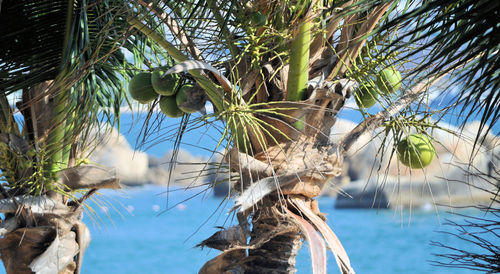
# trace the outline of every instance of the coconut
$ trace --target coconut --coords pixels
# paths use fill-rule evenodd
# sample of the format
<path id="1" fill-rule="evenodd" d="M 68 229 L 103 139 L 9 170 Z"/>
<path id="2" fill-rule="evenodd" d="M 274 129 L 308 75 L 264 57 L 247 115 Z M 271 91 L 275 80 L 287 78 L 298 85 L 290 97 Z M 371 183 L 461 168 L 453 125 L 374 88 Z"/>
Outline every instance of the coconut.
<path id="1" fill-rule="evenodd" d="M 355 99 L 357 104 L 359 108 L 368 108 L 374 105 L 377 101 L 378 93 L 375 87 L 372 83 L 365 83 L 361 85 L 361 87 L 356 91 L 355 95 Z"/>
<path id="2" fill-rule="evenodd" d="M 189 98 L 188 99 L 187 92 L 194 87 L 190 84 L 186 84 L 180 88 L 176 95 L 176 102 L 179 109 L 186 113 L 194 113 L 198 111 L 199 110 L 187 107 L 185 103 L 187 102 Z"/>
<path id="3" fill-rule="evenodd" d="M 159 101 L 160 109 L 166 116 L 173 118 L 179 117 L 183 116 L 184 112 L 177 106 L 176 100 L 176 96 L 161 96 Z"/>
<path id="4" fill-rule="evenodd" d="M 434 158 L 435 154 L 435 150 L 429 139 L 425 136 L 420 134 L 413 134 L 407 137 L 406 137 L 399 143 L 397 147 L 398 157 L 402 164 L 411 168 L 417 169 L 418 168 L 423 168 L 427 166 L 431 163 Z"/>
<path id="5" fill-rule="evenodd" d="M 129 83 L 129 92 L 132 98 L 143 104 L 149 103 L 155 99 L 158 95 L 153 88 L 151 81 L 151 73 L 143 72 L 133 76 Z"/>
<path id="6" fill-rule="evenodd" d="M 255 11 L 257 12 L 253 12 L 250 16 L 250 19 L 252 23 L 255 27 L 261 27 L 265 25 L 267 21 L 267 16 L 263 14 L 259 11 Z"/>
<path id="7" fill-rule="evenodd" d="M 179 81 L 179 76 L 176 74 L 170 74 L 162 76 L 162 72 L 159 70 L 155 70 L 152 75 L 151 79 L 152 85 L 155 91 L 160 95 L 166 96 L 170 96 L 174 95 Z"/>
<path id="8" fill-rule="evenodd" d="M 401 75 L 399 71 L 397 70 L 392 66 L 391 66 L 382 70 L 377 76 L 377 81 L 376 83 L 379 89 L 386 94 L 388 94 L 392 93 L 396 91 L 400 88 L 401 84 Z"/>

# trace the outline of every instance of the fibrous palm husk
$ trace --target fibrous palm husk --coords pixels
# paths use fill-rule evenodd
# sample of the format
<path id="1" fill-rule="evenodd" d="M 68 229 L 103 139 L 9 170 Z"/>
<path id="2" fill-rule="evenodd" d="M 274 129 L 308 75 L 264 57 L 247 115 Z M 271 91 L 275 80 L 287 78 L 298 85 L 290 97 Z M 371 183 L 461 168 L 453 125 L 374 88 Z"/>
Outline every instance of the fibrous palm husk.
<path id="1" fill-rule="evenodd" d="M 272 104 L 267 107 L 276 109 L 281 115 L 262 117 L 268 125 L 268 132 L 282 131 L 273 135 L 275 139 L 280 140 L 279 136 L 286 140 L 252 156 L 231 149 L 228 158 L 233 170 L 240 171 L 244 189 L 236 199 L 236 207 L 244 211 L 256 205 L 256 203 L 271 193 L 278 191 L 283 194 L 300 194 L 306 197 L 311 198 L 318 196 L 326 182 L 333 177 L 340 175 L 344 156 L 337 145 L 328 143 L 328 138 L 331 128 L 335 122 L 335 116 L 344 103 L 346 99 L 350 97 L 352 90 L 358 83 L 343 79 L 334 84 L 326 81 L 311 82 L 313 90 L 308 99 L 299 103 L 300 107 L 295 103 L 287 102 Z M 292 117 L 304 117 L 305 128 L 299 131 L 292 125 L 295 121 Z"/>
<path id="2" fill-rule="evenodd" d="M 0 251 L 0 256 L 8 273 L 37 273 L 41 274 L 60 273 L 79 273 L 85 251 L 90 241 L 90 234 L 86 225 L 81 222 L 82 214 L 82 202 L 99 188 L 110 188 L 114 189 L 120 187 L 119 180 L 114 176 L 114 171 L 106 168 L 91 165 L 72 167 L 61 171 L 59 184 L 69 189 L 93 188 L 79 200 L 75 200 L 69 203 L 65 203 L 60 194 L 55 193 L 39 196 L 24 195 L 0 200 L 0 212 L 4 213 L 6 217 L 0 225 Z"/>
<path id="3" fill-rule="evenodd" d="M 42 213 L 35 213 L 30 210 L 30 206 L 25 204 L 20 203 L 21 211 L 25 211 L 27 214 L 13 215 L 11 213 L 3 223 L 15 224 L 6 229 L 4 237 L 0 239 L 0 255 L 5 267 L 7 273 L 78 273 L 81 266 L 84 251 L 87 247 L 90 240 L 90 234 L 87 228 L 80 220 L 82 214 L 81 209 L 70 206 L 61 205 L 57 213 L 52 213 L 48 210 Z M 28 226 L 29 223 L 22 220 L 22 215 L 30 215 L 33 219 L 32 226 Z M 62 206 L 66 207 L 66 214 L 61 214 L 61 210 Z M 17 226 L 23 223 L 23 227 Z"/>
<path id="4" fill-rule="evenodd" d="M 22 207 L 18 210 L 27 212 L 25 214 L 15 215 L 9 214 L 3 223 L 10 223 L 9 228 L 1 232 L 5 232 L 4 237 L 0 239 L 0 255 L 4 264 L 7 273 L 79 273 L 84 251 L 87 247 L 90 240 L 90 234 L 87 228 L 80 220 L 82 214 L 81 208 L 77 208 L 60 204 L 57 213 L 48 211 L 35 213 L 30 210 L 30 205 L 18 203 Z M 25 222 L 21 216 L 30 215 L 33 220 L 32 222 Z M 67 208 L 64 215 L 61 212 L 63 207 Z M 17 227 L 21 224 L 25 227 Z M 32 226 L 27 226 L 31 223 Z"/>

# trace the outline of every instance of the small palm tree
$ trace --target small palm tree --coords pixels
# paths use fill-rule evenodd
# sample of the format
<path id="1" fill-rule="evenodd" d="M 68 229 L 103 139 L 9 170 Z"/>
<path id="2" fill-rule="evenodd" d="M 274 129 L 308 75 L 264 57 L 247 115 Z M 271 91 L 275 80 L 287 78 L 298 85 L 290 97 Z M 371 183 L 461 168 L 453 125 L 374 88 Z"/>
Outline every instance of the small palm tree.
<path id="1" fill-rule="evenodd" d="M 89 230 L 81 221 L 85 200 L 100 188 L 119 188 L 119 180 L 106 168 L 85 164 L 85 158 L 96 142 L 93 132 L 112 128 L 118 119 L 120 107 L 126 98 L 122 83 L 127 78 L 132 66 L 125 58 L 120 48 L 125 47 L 133 53 L 135 47 L 143 40 L 138 36 L 131 38 L 127 33 L 126 15 L 128 8 L 125 1 L 90 1 L 85 0 L 55 1 L 7 1 L 0 1 L 0 97 L 0 163 L 2 183 L 0 187 L 0 210 L 4 215 L 0 228 L 0 256 L 8 273 L 68 273 L 79 272 L 84 252 L 90 240 Z"/>
<path id="2" fill-rule="evenodd" d="M 329 180 L 341 173 L 344 155 L 363 133 L 382 127 L 387 135 L 392 132 L 397 145 L 412 129 L 428 137 L 428 128 L 440 128 L 429 119 L 434 112 L 425 104 L 429 88 L 443 78 L 458 79 L 469 76 L 470 82 L 460 96 L 463 106 L 489 104 L 481 96 L 494 94 L 495 82 L 487 82 L 479 92 L 469 92 L 478 84 L 472 64 L 477 68 L 489 68 L 488 61 L 496 58 L 491 47 L 480 47 L 469 54 L 458 54 L 453 48 L 435 44 L 446 40 L 447 34 L 442 34 L 443 40 L 424 40 L 434 32 L 445 29 L 414 26 L 414 22 L 436 23 L 432 15 L 415 7 L 413 2 L 402 3 L 387 1 L 247 1 L 199 1 L 140 1 L 134 9 L 136 15 L 127 19 L 130 24 L 162 47 L 167 55 L 156 65 L 162 80 L 176 73 L 178 87 L 188 82 L 204 92 L 214 107 L 214 112 L 197 119 L 185 114 L 175 138 L 178 145 L 185 131 L 200 122 L 221 121 L 226 125 L 221 131 L 220 145 L 226 144 L 225 161 L 231 170 L 238 173 L 234 187 L 238 225 L 221 230 L 200 244 L 224 251 L 205 265 L 200 273 L 248 272 L 253 273 L 289 273 L 295 271 L 295 258 L 304 238 L 310 242 L 314 273 L 326 272 L 326 247 L 333 251 L 340 270 L 344 273 L 353 272 L 346 253 L 336 236 L 326 224 L 315 200 Z M 330 131 L 349 96 L 354 96 L 365 119 L 339 142 L 333 144 L 329 139 Z M 463 9 L 462 2 L 455 4 L 447 2 L 440 6 L 427 3 L 423 7 L 446 10 L 444 18 L 453 17 Z M 190 111 L 201 110 L 200 97 L 188 96 L 188 104 L 182 103 L 181 107 L 191 107 Z M 378 101 L 384 109 L 373 115 L 366 109 Z M 455 44 L 465 38 L 452 28 Z M 415 53 L 422 49 L 431 50 L 432 54 L 422 56 Z M 490 118 L 496 121 L 497 112 L 483 119 L 483 125 Z M 498 68 L 487 71 L 492 78 L 497 76 Z M 483 5 L 465 1 L 474 8 Z M 150 107 L 165 99 L 159 97 Z M 467 22 L 459 20 L 458 27 Z M 489 114 L 494 109 L 486 107 Z"/>

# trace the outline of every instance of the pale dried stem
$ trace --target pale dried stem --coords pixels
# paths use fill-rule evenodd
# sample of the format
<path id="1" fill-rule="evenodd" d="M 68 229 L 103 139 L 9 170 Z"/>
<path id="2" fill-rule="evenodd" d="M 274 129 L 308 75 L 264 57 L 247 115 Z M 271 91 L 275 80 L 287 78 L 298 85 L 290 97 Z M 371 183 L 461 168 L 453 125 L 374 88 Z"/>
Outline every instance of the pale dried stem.
<path id="1" fill-rule="evenodd" d="M 428 88 L 443 78 L 445 75 L 432 79 L 424 80 L 413 87 L 410 91 L 405 94 L 397 101 L 392 104 L 387 108 L 381 111 L 374 115 L 369 117 L 359 124 L 352 130 L 346 135 L 345 135 L 339 143 L 339 147 L 342 149 L 342 153 L 346 153 L 355 142 L 365 133 L 374 129 L 378 127 L 387 119 L 393 116 L 399 112 L 404 108 L 413 102 L 422 94 L 428 90 Z"/>
<path id="2" fill-rule="evenodd" d="M 358 18 L 358 14 L 352 14 L 354 15 L 347 16 L 344 20 L 343 28 L 342 29 L 339 43 L 337 45 L 336 52 L 340 53 L 347 49 L 352 39 L 351 39 L 354 34 L 354 25 L 355 25 Z"/>
<path id="3" fill-rule="evenodd" d="M 320 35 L 315 38 L 312 43 L 310 48 L 311 50 L 311 56 L 313 56 L 313 58 L 311 64 L 315 59 L 316 55 L 320 54 L 327 41 L 332 37 L 338 26 L 342 18 L 340 15 L 337 15 L 332 18 L 328 24 L 325 29 L 326 33 L 326 35 Z M 348 6 L 352 4 L 352 1 L 347 1 L 347 2 L 338 8 L 341 9 L 341 10 Z"/>
<path id="4" fill-rule="evenodd" d="M 391 2 L 384 5 L 376 7 L 368 16 L 366 21 L 363 24 L 359 32 L 360 34 L 356 36 L 355 40 L 356 40 L 352 46 L 350 60 L 354 60 L 355 59 L 366 42 L 367 38 L 360 40 L 358 40 L 372 32 L 382 16 L 390 6 Z"/>
<path id="5" fill-rule="evenodd" d="M 345 50 L 342 55 L 332 72 L 327 79 L 331 80 L 336 75 L 343 76 L 347 70 L 350 64 L 351 60 L 355 59 L 366 42 L 367 38 L 361 39 L 363 37 L 367 35 L 372 32 L 375 27 L 386 10 L 390 7 L 391 3 L 390 2 L 380 6 L 376 7 L 367 17 L 365 21 L 361 26 L 356 37 L 351 40 L 354 42 L 347 41 L 346 47 L 342 47 L 342 36 L 340 41 L 337 53 Z M 350 28 L 353 28 L 353 26 L 346 26 Z M 350 36 L 346 37 L 350 39 Z"/>

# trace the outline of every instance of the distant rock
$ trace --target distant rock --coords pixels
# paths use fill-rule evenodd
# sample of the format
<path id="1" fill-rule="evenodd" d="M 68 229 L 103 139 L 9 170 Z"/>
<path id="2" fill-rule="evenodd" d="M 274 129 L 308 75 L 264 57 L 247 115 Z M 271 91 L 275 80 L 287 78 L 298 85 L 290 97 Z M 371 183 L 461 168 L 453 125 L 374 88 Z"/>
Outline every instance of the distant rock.
<path id="1" fill-rule="evenodd" d="M 132 183 L 145 183 L 144 179 L 149 171 L 148 166 L 148 156 L 146 153 L 134 150 L 127 141 L 117 130 L 113 129 L 109 134 L 105 135 L 99 134 L 96 140 L 99 144 L 95 150 L 91 153 L 90 160 L 92 161 L 108 167 L 115 167 L 117 176 L 123 184 Z"/>
<path id="2" fill-rule="evenodd" d="M 346 166 L 341 179 L 344 183 L 337 192 L 346 192 L 344 196 L 337 198 L 336 208 L 357 208 L 366 206 L 375 208 L 431 206 L 435 204 L 448 205 L 460 205 L 490 202 L 491 195 L 477 188 L 490 189 L 495 182 L 484 180 L 485 176 L 481 177 L 469 175 L 475 173 L 490 174 L 493 167 L 500 165 L 500 137 L 489 134 L 485 137 L 481 146 L 473 145 L 479 126 L 477 121 L 466 125 L 458 136 L 437 129 L 433 137 L 437 139 L 434 143 L 437 154 L 432 164 L 424 169 L 410 169 L 400 164 L 395 153 L 392 157 L 393 147 L 390 141 L 384 143 L 382 137 L 378 137 L 374 134 L 366 134 L 357 146 L 357 151 L 348 155 L 345 160 Z M 354 126 L 344 122 L 339 130 L 346 132 Z M 392 135 L 387 139 L 392 141 Z M 451 131 L 458 131 L 455 127 Z"/>
<path id="3" fill-rule="evenodd" d="M 338 197 L 337 207 L 346 208 L 373 207 L 378 208 L 393 207 L 426 206 L 435 204 L 456 205 L 477 202 L 488 202 L 490 197 L 467 184 L 485 188 L 491 187 L 494 182 L 481 181 L 478 176 L 468 176 L 472 172 L 488 174 L 495 167 L 500 166 L 500 138 L 491 134 L 486 135 L 482 146 L 473 146 L 479 123 L 471 123 L 465 126 L 460 137 L 437 129 L 434 136 L 438 141 L 433 143 L 438 153 L 432 164 L 423 170 L 412 170 L 399 164 L 396 153 L 391 156 L 393 148 L 390 135 L 386 142 L 376 133 L 365 133 L 350 150 L 344 162 L 344 171 L 341 177 L 337 178 L 325 188 L 324 194 Z M 95 139 L 100 145 L 95 149 L 90 157 L 91 161 L 110 167 L 114 167 L 123 184 L 130 185 L 156 184 L 165 185 L 172 183 L 190 187 L 224 181 L 219 177 L 228 175 L 219 168 L 222 156 L 218 154 L 210 159 L 206 157 L 196 156 L 181 148 L 176 154 L 175 165 L 171 164 L 173 151 L 169 151 L 161 158 L 149 156 L 145 152 L 135 151 L 121 134 L 114 130 L 108 135 L 95 134 Z M 357 125 L 352 122 L 339 119 L 331 132 L 330 139 L 335 142 L 339 141 L 343 136 Z M 221 184 L 213 191 L 224 197 L 229 189 L 227 184 Z M 338 193 L 345 193 L 339 197 Z"/>
<path id="4" fill-rule="evenodd" d="M 106 166 L 115 168 L 117 175 L 121 180 L 122 184 L 132 186 L 148 184 L 165 185 L 169 183 L 180 184 L 194 186 L 203 183 L 206 178 L 209 174 L 211 169 L 207 164 L 207 159 L 203 157 L 195 156 L 186 150 L 180 149 L 177 154 L 176 159 L 176 164 L 172 165 L 173 169 L 171 173 L 170 170 L 173 151 L 169 151 L 161 158 L 150 156 L 143 152 L 134 150 L 123 136 L 115 130 L 113 130 L 105 135 L 101 133 L 95 134 L 96 140 L 99 144 L 89 157 L 91 161 Z"/>

